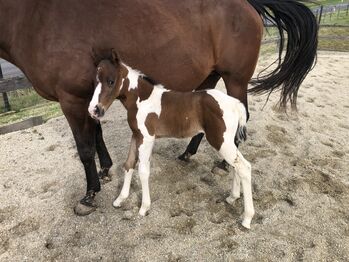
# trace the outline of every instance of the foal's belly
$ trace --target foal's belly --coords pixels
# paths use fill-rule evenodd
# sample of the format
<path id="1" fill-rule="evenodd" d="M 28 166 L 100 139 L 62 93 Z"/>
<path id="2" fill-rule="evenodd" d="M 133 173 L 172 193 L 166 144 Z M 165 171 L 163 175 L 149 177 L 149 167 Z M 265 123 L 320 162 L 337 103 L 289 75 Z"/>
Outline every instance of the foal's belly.
<path id="1" fill-rule="evenodd" d="M 177 115 L 173 117 L 169 117 L 165 115 L 160 115 L 160 116 L 156 124 L 155 132 L 155 136 L 158 138 L 166 137 L 179 138 L 185 138 L 194 136 L 202 131 L 203 129 L 201 125 L 197 119 L 193 119 L 190 115 Z"/>

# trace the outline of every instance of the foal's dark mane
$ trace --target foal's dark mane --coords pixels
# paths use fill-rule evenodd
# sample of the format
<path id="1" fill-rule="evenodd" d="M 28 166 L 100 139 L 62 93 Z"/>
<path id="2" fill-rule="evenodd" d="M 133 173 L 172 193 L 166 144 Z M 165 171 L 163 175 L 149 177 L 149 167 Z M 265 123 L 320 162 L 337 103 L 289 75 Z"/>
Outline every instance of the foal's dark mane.
<path id="1" fill-rule="evenodd" d="M 144 75 L 139 76 L 144 80 L 151 84 L 151 85 L 155 85 L 160 84 L 148 76 Z"/>

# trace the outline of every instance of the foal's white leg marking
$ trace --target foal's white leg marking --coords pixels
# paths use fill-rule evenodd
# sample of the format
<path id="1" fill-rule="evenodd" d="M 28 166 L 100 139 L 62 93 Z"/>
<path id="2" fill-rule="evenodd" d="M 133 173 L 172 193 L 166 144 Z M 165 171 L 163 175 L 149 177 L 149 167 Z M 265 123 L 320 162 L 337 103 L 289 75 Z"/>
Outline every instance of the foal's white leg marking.
<path id="1" fill-rule="evenodd" d="M 245 159 L 239 151 L 237 151 L 237 158 L 235 162 L 235 167 L 237 170 L 237 172 L 241 179 L 244 197 L 244 212 L 242 224 L 245 227 L 249 229 L 250 227 L 251 221 L 255 213 L 253 203 L 252 194 L 251 173 L 251 166 L 249 162 Z"/>
<path id="2" fill-rule="evenodd" d="M 149 137 L 145 139 L 147 140 L 143 140 L 143 144 L 139 147 L 139 174 L 142 187 L 142 204 L 139 213 L 141 216 L 145 216 L 150 207 L 151 202 L 149 188 L 150 163 L 150 158 L 155 138 L 151 137 Z"/>
<path id="3" fill-rule="evenodd" d="M 251 172 L 251 165 L 242 155 L 236 148 L 235 144 L 230 144 L 231 149 L 230 152 L 224 150 L 219 152 L 225 160 L 231 165 L 235 168 L 236 172 L 235 176 L 240 177 L 242 185 L 244 196 L 244 211 L 242 225 L 249 229 L 251 221 L 254 215 L 254 210 L 252 196 Z M 231 204 L 231 201 L 234 197 L 235 191 L 233 187 L 233 197 L 228 197 L 227 202 Z M 238 194 L 240 195 L 240 186 Z M 235 189 L 237 190 L 237 186 Z M 238 181 L 235 182 L 238 183 Z"/>
<path id="4" fill-rule="evenodd" d="M 102 84 L 100 83 L 99 82 L 94 92 L 94 94 L 91 101 L 90 102 L 88 110 L 92 117 L 93 115 L 94 117 L 94 110 L 97 105 L 99 102 L 99 96 L 101 92 Z"/>
<path id="5" fill-rule="evenodd" d="M 231 172 L 233 176 L 233 187 L 230 196 L 226 198 L 226 202 L 230 204 L 231 204 L 235 203 L 233 202 L 240 198 L 240 191 L 241 193 L 240 187 L 241 181 L 240 183 L 240 178 L 238 174 L 237 175 L 234 168 Z"/>
<path id="6" fill-rule="evenodd" d="M 161 113 L 161 100 L 162 94 L 167 91 L 161 87 L 163 86 L 159 85 L 154 87 L 153 91 L 147 100 L 143 100 L 142 102 L 137 101 L 138 112 L 136 116 L 138 128 L 143 136 L 143 144 L 139 148 L 139 174 L 142 186 L 142 205 L 139 214 L 145 216 L 150 207 L 151 202 L 150 198 L 149 187 L 150 163 L 150 158 L 155 138 L 155 136 L 151 136 L 146 128 L 145 123 L 148 114 L 153 113 L 157 114 L 159 117 Z"/>
<path id="7" fill-rule="evenodd" d="M 232 196 L 227 199 L 228 204 L 236 200 L 236 198 L 240 196 L 240 178 L 244 195 L 244 211 L 242 225 L 247 228 L 250 228 L 251 221 L 254 214 L 254 210 L 252 196 L 251 173 L 251 165 L 241 154 L 236 148 L 234 140 L 240 117 L 242 117 L 241 104 L 239 100 L 232 98 L 217 90 L 205 91 L 214 98 L 218 103 L 223 113 L 223 119 L 226 126 L 226 130 L 223 135 L 224 141 L 219 152 L 226 161 L 235 168 L 236 172 L 233 184 Z"/>
<path id="8" fill-rule="evenodd" d="M 123 186 L 120 194 L 117 199 L 113 202 L 113 206 L 116 207 L 120 207 L 123 201 L 127 198 L 128 198 L 129 194 L 130 187 L 132 179 L 132 175 L 134 171 L 134 169 L 131 169 L 128 171 L 125 170 L 125 174 Z"/>

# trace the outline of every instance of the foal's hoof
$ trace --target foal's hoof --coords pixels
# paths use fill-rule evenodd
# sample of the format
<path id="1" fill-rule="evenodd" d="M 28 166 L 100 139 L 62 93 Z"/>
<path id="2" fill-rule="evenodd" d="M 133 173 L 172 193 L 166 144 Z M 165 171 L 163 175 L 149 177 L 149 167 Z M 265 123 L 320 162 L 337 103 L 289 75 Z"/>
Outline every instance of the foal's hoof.
<path id="1" fill-rule="evenodd" d="M 85 216 L 90 214 L 96 210 L 97 206 L 94 199 L 96 194 L 93 190 L 91 190 L 87 192 L 84 198 L 80 200 L 78 204 L 75 206 L 74 211 L 76 215 L 81 216 Z"/>
<path id="2" fill-rule="evenodd" d="M 192 156 L 189 152 L 185 152 L 177 158 L 180 160 L 186 162 L 190 162 L 190 157 Z"/>
<path id="3" fill-rule="evenodd" d="M 229 173 L 229 169 L 230 167 L 228 163 L 224 161 L 218 163 L 216 163 L 214 167 L 213 167 L 211 171 L 214 174 L 223 176 L 221 175 L 227 175 L 225 174 Z"/>
<path id="4" fill-rule="evenodd" d="M 99 178 L 102 182 L 104 184 L 108 183 L 112 181 L 111 174 L 109 174 L 109 168 L 103 168 L 98 174 Z"/>

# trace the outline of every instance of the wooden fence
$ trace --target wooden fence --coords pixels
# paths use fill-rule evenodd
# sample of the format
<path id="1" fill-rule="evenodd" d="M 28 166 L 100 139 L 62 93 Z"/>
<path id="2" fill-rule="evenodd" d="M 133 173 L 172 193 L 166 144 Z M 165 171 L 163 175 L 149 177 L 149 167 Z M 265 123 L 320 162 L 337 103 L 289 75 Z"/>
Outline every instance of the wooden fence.
<path id="1" fill-rule="evenodd" d="M 20 89 L 24 89 L 32 87 L 31 83 L 23 76 L 17 76 L 10 78 L 6 79 L 4 78 L 2 68 L 0 63 L 0 92 L 2 95 L 4 103 L 5 112 L 11 111 L 11 107 L 7 93 L 7 92 L 19 90 Z"/>

